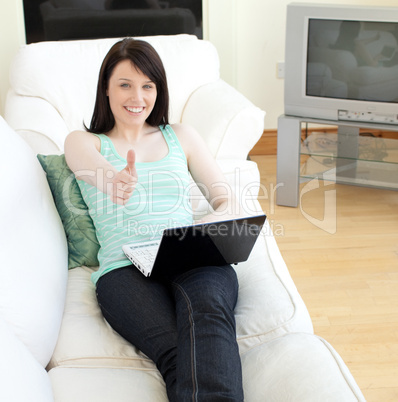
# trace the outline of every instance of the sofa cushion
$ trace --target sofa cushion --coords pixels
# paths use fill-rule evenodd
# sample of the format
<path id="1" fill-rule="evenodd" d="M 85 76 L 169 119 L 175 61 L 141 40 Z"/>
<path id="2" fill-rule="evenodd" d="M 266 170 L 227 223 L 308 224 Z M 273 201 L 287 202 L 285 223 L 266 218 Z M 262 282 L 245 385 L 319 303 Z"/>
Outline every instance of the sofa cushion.
<path id="1" fill-rule="evenodd" d="M 168 402 L 166 391 L 163 379 L 156 368 L 148 370 L 140 370 L 104 367 L 92 368 L 71 368 L 59 367 L 50 370 L 49 374 L 54 392 L 54 397 L 57 402 L 74 402 L 78 401 L 91 402 L 107 402 L 111 401 L 120 402 L 129 402 L 133 401 L 146 402 Z"/>
<path id="2" fill-rule="evenodd" d="M 258 345 L 242 354 L 243 385 L 246 402 L 271 401 L 304 401 L 308 402 L 327 401 L 350 402 L 365 400 L 343 361 L 328 343 L 314 335 L 297 333 L 284 336 L 263 344 Z M 167 402 L 164 383 L 156 368 L 142 369 L 103 367 L 58 367 L 50 370 L 49 374 L 54 391 L 55 401 L 60 402 L 72 402 L 81 400 L 85 402 L 107 402 L 111 400 L 126 402 L 133 400 L 153 402 Z"/>
<path id="3" fill-rule="evenodd" d="M 97 255 L 100 247 L 97 238 L 94 225 L 92 220 L 88 213 L 88 208 L 84 201 L 74 175 L 67 165 L 64 155 L 38 155 L 38 158 L 47 175 L 47 179 L 59 214 L 61 218 L 65 231 L 68 244 L 68 265 L 69 269 L 84 265 L 89 266 L 99 266 Z"/>
<path id="4" fill-rule="evenodd" d="M 1 286 L 0 297 L 0 315 L 41 364 L 45 367 L 52 354 L 58 335 L 64 306 L 67 277 L 67 247 L 64 231 L 51 194 L 43 169 L 31 149 L 0 117 L 0 135 L 2 146 L 2 156 L 0 160 L 0 170 L 2 174 L 2 196 L 0 200 L 0 282 Z"/>
<path id="5" fill-rule="evenodd" d="M 314 335 L 299 333 L 292 333 L 255 347 L 245 352 L 241 355 L 245 401 L 297 401 L 314 402 L 323 401 L 356 402 L 360 401 L 365 402 L 363 395 L 344 362 L 334 349 L 324 340 Z"/>
<path id="6" fill-rule="evenodd" d="M 53 402 L 53 397 L 51 384 L 46 371 L 35 359 L 23 343 L 14 335 L 9 327 L 0 315 L 0 357 L 0 376 L 1 380 L 0 395 L 0 400 L 6 402 L 18 401 L 41 402 Z"/>

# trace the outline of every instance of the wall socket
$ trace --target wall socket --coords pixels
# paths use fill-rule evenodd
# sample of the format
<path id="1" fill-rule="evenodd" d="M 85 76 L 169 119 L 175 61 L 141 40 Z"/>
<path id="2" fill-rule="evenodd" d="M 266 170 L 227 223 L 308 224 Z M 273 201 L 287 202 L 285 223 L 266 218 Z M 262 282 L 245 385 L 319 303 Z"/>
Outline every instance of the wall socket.
<path id="1" fill-rule="evenodd" d="M 283 61 L 278 61 L 276 67 L 276 74 L 277 78 L 284 78 L 285 74 L 285 62 Z"/>

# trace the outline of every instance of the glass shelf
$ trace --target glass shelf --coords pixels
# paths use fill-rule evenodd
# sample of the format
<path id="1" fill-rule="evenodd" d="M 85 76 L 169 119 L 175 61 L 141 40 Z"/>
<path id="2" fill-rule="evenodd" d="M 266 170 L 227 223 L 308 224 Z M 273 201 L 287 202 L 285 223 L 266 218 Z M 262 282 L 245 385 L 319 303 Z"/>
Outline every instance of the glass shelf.
<path id="1" fill-rule="evenodd" d="M 337 133 L 318 133 L 314 132 L 301 144 L 301 158 L 300 177 L 308 180 L 316 178 L 332 181 L 339 183 L 385 188 L 390 189 L 398 189 L 398 140 L 392 139 L 368 136 L 359 136 L 358 141 L 358 153 L 356 158 L 343 158 L 338 156 L 338 138 Z"/>

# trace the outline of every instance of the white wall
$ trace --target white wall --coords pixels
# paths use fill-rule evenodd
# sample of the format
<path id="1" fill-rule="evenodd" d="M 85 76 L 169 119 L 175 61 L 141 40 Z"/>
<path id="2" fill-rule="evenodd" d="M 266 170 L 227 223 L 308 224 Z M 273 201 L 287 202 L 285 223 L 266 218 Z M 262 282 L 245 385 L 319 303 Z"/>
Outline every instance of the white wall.
<path id="1" fill-rule="evenodd" d="M 0 7 L 0 90 L 0 115 L 3 115 L 6 95 L 9 84 L 9 66 L 19 47 L 25 43 L 25 35 L 22 0 L 1 0 Z"/>
<path id="2" fill-rule="evenodd" d="M 222 78 L 234 86 L 243 93 L 255 104 L 267 112 L 265 123 L 265 128 L 276 128 L 278 116 L 283 113 L 283 79 L 276 78 L 276 63 L 284 59 L 285 23 L 286 6 L 291 0 L 204 0 L 204 36 L 215 44 L 220 56 Z M 19 46 L 25 43 L 22 0 L 0 0 L 0 114 L 3 114 L 5 98 L 8 87 L 8 77 L 9 65 Z M 314 3 L 328 3 L 397 6 L 397 0 L 305 0 Z"/>

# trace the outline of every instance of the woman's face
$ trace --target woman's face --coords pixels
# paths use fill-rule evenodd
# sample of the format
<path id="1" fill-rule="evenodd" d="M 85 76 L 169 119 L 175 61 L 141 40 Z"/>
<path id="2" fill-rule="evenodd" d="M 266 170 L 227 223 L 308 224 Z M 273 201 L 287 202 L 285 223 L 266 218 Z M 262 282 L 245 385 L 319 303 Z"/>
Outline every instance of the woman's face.
<path id="1" fill-rule="evenodd" d="M 128 60 L 125 60 L 116 65 L 109 80 L 107 94 L 111 110 L 114 116 L 116 126 L 127 126 L 125 127 L 143 125 L 152 111 L 156 101 L 157 95 L 156 85 L 145 75 L 139 70 Z"/>

